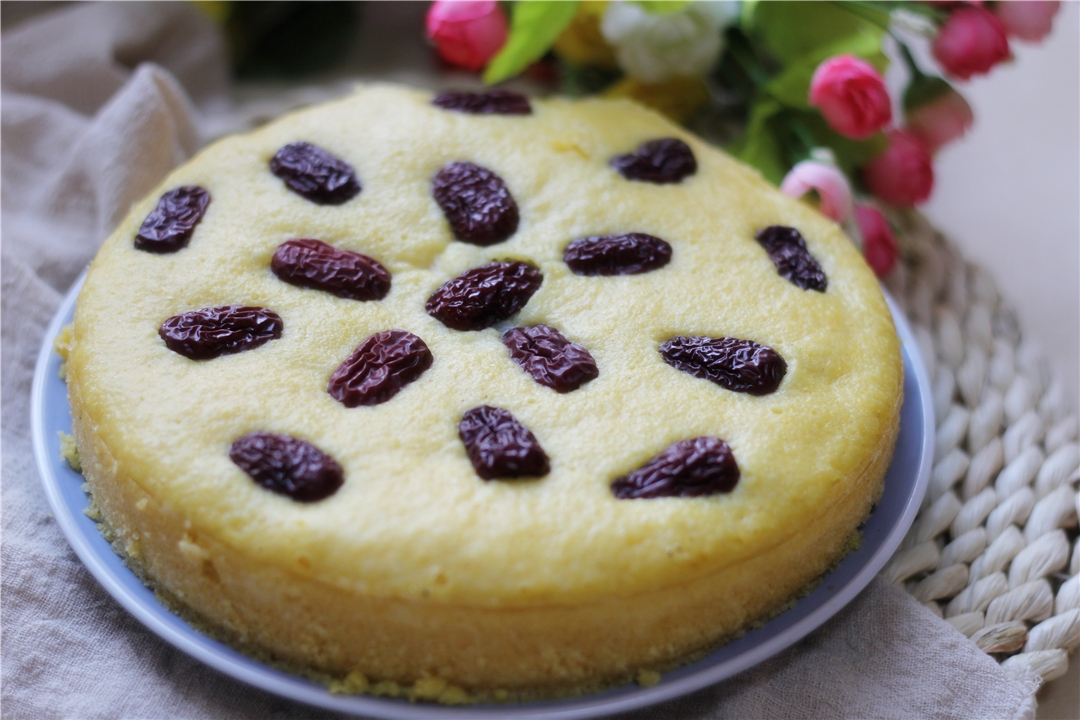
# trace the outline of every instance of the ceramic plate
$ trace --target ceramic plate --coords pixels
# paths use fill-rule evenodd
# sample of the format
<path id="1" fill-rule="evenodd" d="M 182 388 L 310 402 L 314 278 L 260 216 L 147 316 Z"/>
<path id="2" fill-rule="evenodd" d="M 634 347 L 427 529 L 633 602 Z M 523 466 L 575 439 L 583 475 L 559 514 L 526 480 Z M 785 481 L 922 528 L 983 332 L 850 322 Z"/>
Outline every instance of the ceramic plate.
<path id="1" fill-rule="evenodd" d="M 81 277 L 66 297 L 47 332 L 38 358 L 32 393 L 32 428 L 35 453 L 46 495 L 59 526 L 88 570 L 129 613 L 174 647 L 236 679 L 287 698 L 320 707 L 388 720 L 471 718 L 590 718 L 639 708 L 675 698 L 730 677 L 774 655 L 812 632 L 851 601 L 886 563 L 903 539 L 919 508 L 931 468 L 934 424 L 929 382 L 909 325 L 890 299 L 890 305 L 903 345 L 905 385 L 899 437 L 882 497 L 864 526 L 861 547 L 846 557 L 810 595 L 799 600 L 794 607 L 701 660 L 664 675 L 659 684 L 648 688 L 631 685 L 584 697 L 507 706 L 445 707 L 392 699 L 331 694 L 325 687 L 267 666 L 202 635 L 164 608 L 117 556 L 84 512 L 89 498 L 81 488 L 84 479 L 62 460 L 58 432 L 71 433 L 71 419 L 65 384 L 57 374 L 62 360 L 52 351 L 52 343 L 62 326 L 71 322 Z"/>

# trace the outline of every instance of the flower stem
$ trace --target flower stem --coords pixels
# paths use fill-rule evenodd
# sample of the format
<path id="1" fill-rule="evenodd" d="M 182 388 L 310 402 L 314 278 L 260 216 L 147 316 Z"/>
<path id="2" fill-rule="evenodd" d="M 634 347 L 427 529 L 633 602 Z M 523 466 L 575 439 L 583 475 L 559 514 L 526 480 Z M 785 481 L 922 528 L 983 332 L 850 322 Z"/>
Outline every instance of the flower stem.
<path id="1" fill-rule="evenodd" d="M 891 26 L 891 14 L 888 8 L 882 11 L 881 7 L 889 8 L 889 3 L 867 2 L 856 0 L 834 3 L 840 8 L 874 25 L 888 33 Z"/>
<path id="2" fill-rule="evenodd" d="M 793 135 L 802 147 L 797 156 L 796 162 L 809 158 L 812 156 L 814 150 L 819 144 L 805 124 L 796 118 L 792 118 L 788 124 Z"/>
<path id="3" fill-rule="evenodd" d="M 739 64 L 751 79 L 755 86 L 759 88 L 764 86 L 769 80 L 768 74 L 764 70 L 751 51 L 740 43 L 736 42 L 731 42 L 727 51 Z"/>

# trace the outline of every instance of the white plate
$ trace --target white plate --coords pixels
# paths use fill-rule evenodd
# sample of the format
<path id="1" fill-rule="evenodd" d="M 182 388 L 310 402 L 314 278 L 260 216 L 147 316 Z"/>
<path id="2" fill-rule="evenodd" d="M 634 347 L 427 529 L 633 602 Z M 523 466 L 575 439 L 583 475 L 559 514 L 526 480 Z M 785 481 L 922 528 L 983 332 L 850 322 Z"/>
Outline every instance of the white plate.
<path id="1" fill-rule="evenodd" d="M 929 382 L 907 321 L 890 300 L 890 305 L 903 345 L 905 385 L 899 437 L 886 480 L 884 494 L 864 526 L 861 547 L 846 557 L 811 594 L 797 602 L 794 607 L 701 660 L 664 675 L 659 684 L 648 688 L 631 685 L 584 697 L 506 706 L 476 706 L 465 709 L 362 696 L 333 695 L 323 686 L 262 664 L 202 635 L 158 603 L 152 592 L 125 566 L 83 511 L 90 501 L 81 488 L 84 479 L 62 460 L 58 432 L 71 433 L 71 419 L 65 383 L 57 375 L 61 360 L 52 350 L 52 343 L 62 326 L 71 322 L 82 277 L 69 292 L 48 329 L 38 358 L 32 393 L 32 429 L 35 454 L 48 501 L 60 528 L 87 569 L 128 612 L 174 647 L 236 679 L 275 694 L 323 708 L 390 720 L 469 718 L 589 718 L 640 708 L 675 698 L 733 676 L 797 642 L 838 612 L 868 584 L 895 551 L 914 519 L 926 487 L 932 462 L 934 424 Z"/>

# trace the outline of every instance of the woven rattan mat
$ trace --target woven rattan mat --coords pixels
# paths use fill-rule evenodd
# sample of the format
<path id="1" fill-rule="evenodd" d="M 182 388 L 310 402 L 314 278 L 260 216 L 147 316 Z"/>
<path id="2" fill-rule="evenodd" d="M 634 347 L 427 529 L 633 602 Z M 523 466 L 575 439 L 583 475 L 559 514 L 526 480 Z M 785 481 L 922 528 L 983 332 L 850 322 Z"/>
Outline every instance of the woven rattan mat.
<path id="1" fill-rule="evenodd" d="M 1027 665 L 1048 682 L 1066 673 L 1069 654 L 1080 645 L 1080 553 L 1077 536 L 1080 471 L 1077 414 L 1062 383 L 1054 378 L 1039 346 L 1021 333 L 1014 311 L 985 270 L 969 262 L 917 212 L 894 216 L 901 229 L 902 261 L 884 282 L 910 319 L 931 379 L 936 428 L 933 469 L 927 493 L 914 525 L 883 573 L 1005 665 Z"/>

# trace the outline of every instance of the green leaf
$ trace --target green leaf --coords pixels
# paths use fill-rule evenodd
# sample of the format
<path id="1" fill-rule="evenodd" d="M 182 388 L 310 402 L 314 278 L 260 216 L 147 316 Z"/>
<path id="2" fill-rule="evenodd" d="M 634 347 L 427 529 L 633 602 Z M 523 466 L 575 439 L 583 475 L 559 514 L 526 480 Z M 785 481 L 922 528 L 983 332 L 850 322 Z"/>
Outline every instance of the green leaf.
<path id="1" fill-rule="evenodd" d="M 690 4 L 690 0 L 630 0 L 644 9 L 650 14 L 659 15 L 669 14 L 680 11 Z"/>
<path id="2" fill-rule="evenodd" d="M 506 44 L 485 70 L 483 78 L 486 84 L 495 84 L 519 74 L 532 63 L 544 55 L 570 23 L 576 12 L 579 2 L 564 2 L 548 0 L 523 0 L 514 4 L 510 33 Z"/>
<path id="3" fill-rule="evenodd" d="M 873 26 L 832 2 L 783 2 L 759 2 L 754 11 L 755 30 L 764 42 L 771 55 L 785 65 L 806 55 L 821 47 L 860 33 Z"/>
<path id="4" fill-rule="evenodd" d="M 852 55 L 865 60 L 875 67 L 879 72 L 884 72 L 889 60 L 882 51 L 881 42 L 884 34 L 875 28 L 867 27 L 853 34 L 812 50 L 805 55 L 789 63 L 782 73 L 775 77 L 766 85 L 765 90 L 783 103 L 792 107 L 806 109 L 811 107 L 808 98 L 810 84 L 813 74 L 820 63 L 829 58 L 840 55 Z"/>
<path id="5" fill-rule="evenodd" d="M 784 158 L 784 152 L 776 131 L 773 126 L 778 114 L 783 110 L 783 106 L 772 98 L 764 98 L 752 107 L 745 133 L 737 147 L 731 149 L 738 158 L 759 170 L 766 179 L 775 185 L 779 185 L 789 168 Z"/>
<path id="6" fill-rule="evenodd" d="M 756 29 L 756 10 L 760 0 L 743 0 L 740 7 L 740 16 L 739 23 L 744 31 L 750 32 Z"/>

